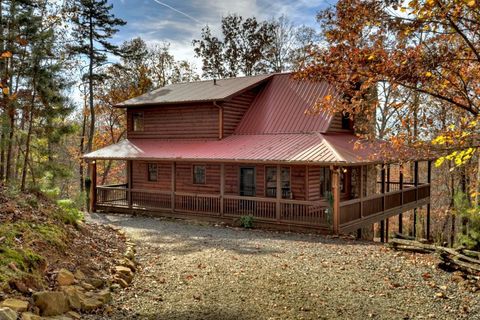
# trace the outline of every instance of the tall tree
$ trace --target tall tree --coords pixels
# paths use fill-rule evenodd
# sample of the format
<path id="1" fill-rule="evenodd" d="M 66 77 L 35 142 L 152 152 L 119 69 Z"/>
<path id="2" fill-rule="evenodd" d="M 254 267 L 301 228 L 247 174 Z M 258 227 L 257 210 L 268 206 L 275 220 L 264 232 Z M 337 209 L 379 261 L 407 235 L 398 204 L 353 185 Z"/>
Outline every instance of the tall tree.
<path id="1" fill-rule="evenodd" d="M 102 79 L 103 75 L 98 72 L 98 68 L 106 62 L 108 58 L 107 54 L 120 55 L 118 47 L 110 42 L 113 35 L 118 32 L 118 27 L 127 24 L 124 20 L 115 17 L 111 12 L 113 5 L 108 4 L 108 0 L 73 0 L 71 11 L 74 31 L 73 35 L 76 40 L 77 44 L 70 47 L 73 52 L 85 56 L 88 61 L 88 71 L 84 77 L 88 82 L 89 109 L 90 117 L 90 122 L 87 146 L 87 152 L 92 151 L 94 135 L 95 135 L 95 121 L 94 88 L 95 84 Z"/>
<path id="2" fill-rule="evenodd" d="M 201 57 L 202 61 L 202 66 L 203 76 L 211 78 L 222 78 L 226 77 L 224 62 L 224 58 L 223 51 L 224 45 L 222 41 L 217 37 L 213 36 L 210 28 L 207 26 L 203 28 L 202 27 L 201 40 L 193 40 L 192 44 L 194 45 L 194 51 L 197 57 Z"/>
<path id="3" fill-rule="evenodd" d="M 195 54 L 202 58 L 204 75 L 208 77 L 234 77 L 240 74 L 249 76 L 261 73 L 266 73 L 268 70 L 268 66 L 265 60 L 267 53 L 274 39 L 274 25 L 266 21 L 259 22 L 255 17 L 245 19 L 237 15 L 229 15 L 221 19 L 223 40 L 213 36 L 208 26 L 202 29 L 201 40 L 193 40 Z"/>

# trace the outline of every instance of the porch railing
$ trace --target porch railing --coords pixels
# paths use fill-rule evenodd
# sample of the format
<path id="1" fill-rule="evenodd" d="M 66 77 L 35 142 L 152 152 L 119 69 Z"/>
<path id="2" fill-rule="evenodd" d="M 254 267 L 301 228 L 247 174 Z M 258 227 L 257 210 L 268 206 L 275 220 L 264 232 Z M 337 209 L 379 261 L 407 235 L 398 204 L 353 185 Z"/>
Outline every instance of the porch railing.
<path id="1" fill-rule="evenodd" d="M 340 225 L 341 227 L 361 220 L 367 218 L 378 215 L 392 213 L 392 214 L 397 214 L 419 205 L 422 201 L 426 201 L 430 196 L 430 184 L 422 184 L 417 187 L 411 185 L 406 188 L 388 192 L 381 194 L 377 194 L 363 198 L 344 201 L 340 203 Z"/>
<path id="2" fill-rule="evenodd" d="M 125 185 L 120 186 L 97 186 L 97 206 L 105 206 L 138 209 L 155 209 L 183 213 L 230 217 L 253 216 L 257 221 L 275 222 L 284 222 L 325 227 L 329 227 L 329 220 L 327 216 L 327 203 L 320 201 L 304 201 L 284 199 L 279 200 L 279 210 L 277 210 L 277 198 L 272 198 L 226 195 L 222 196 L 218 195 L 186 193 L 182 192 L 160 191 L 129 189 Z"/>
<path id="3" fill-rule="evenodd" d="M 114 186 L 97 186 L 97 205 L 138 209 L 149 209 L 168 210 L 173 212 L 230 217 L 238 217 L 249 215 L 260 221 L 272 221 L 288 223 L 329 227 L 331 223 L 331 215 L 328 210 L 329 206 L 325 201 L 306 201 L 283 199 L 269 198 L 226 195 L 216 195 L 163 191 L 128 189 L 126 185 L 118 185 Z M 391 213 L 396 214 L 417 206 L 430 197 L 430 184 L 422 184 L 417 187 L 409 186 L 401 190 L 397 190 L 362 198 L 344 201 L 340 202 L 340 227 L 342 228 L 370 218 Z"/>

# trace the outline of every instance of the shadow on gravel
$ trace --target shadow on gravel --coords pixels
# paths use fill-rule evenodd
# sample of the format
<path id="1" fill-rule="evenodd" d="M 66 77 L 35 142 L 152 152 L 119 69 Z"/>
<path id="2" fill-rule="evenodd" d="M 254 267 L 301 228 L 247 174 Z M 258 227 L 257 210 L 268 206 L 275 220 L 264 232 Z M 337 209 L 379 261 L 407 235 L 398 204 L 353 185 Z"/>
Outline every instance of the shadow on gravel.
<path id="1" fill-rule="evenodd" d="M 156 245 L 162 245 L 162 252 L 174 252 L 178 255 L 184 255 L 202 250 L 215 249 L 231 251 L 240 254 L 248 254 L 269 255 L 286 252 L 282 249 L 283 241 L 296 241 L 302 243 L 333 244 L 337 245 L 342 242 L 346 245 L 355 246 L 370 245 L 374 242 L 348 240 L 338 238 L 334 239 L 319 235 L 269 231 L 256 229 L 250 230 L 205 224 L 201 224 L 186 220 L 162 218 L 154 218 L 139 216 L 107 214 L 93 214 L 90 218 L 96 222 L 113 225 L 124 228 L 141 236 L 143 244 L 155 249 Z M 278 246 L 265 247 L 260 244 L 266 239 L 278 241 Z"/>
<path id="2" fill-rule="evenodd" d="M 125 313 L 121 315 L 117 315 L 110 319 L 151 320 L 164 320 L 162 319 L 174 320 L 243 320 L 258 319 L 258 313 L 257 315 L 252 312 L 241 310 L 242 311 L 234 310 L 218 310 L 218 309 L 202 307 L 201 310 L 184 311 L 180 310 L 167 310 L 163 312 L 159 312 L 154 314 L 131 314 Z"/>

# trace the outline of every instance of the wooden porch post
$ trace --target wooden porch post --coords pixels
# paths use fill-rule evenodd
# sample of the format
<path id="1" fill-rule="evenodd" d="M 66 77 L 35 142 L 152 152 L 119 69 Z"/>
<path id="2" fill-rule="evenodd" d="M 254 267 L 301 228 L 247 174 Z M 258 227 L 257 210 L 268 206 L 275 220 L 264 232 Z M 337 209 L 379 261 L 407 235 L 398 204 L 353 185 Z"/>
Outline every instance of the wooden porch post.
<path id="1" fill-rule="evenodd" d="M 333 201 L 333 233 L 337 235 L 339 234 L 340 216 L 340 175 L 339 168 L 337 167 L 333 167 L 332 172 L 332 179 Z"/>
<path id="2" fill-rule="evenodd" d="M 381 183 L 382 203 L 382 212 L 385 211 L 385 197 L 386 183 L 386 179 L 385 164 L 383 164 L 381 168 Z M 386 221 L 382 220 L 380 226 L 380 238 L 382 243 L 385 242 L 385 222 Z"/>
<path id="3" fill-rule="evenodd" d="M 128 206 L 131 210 L 133 202 L 132 199 L 132 167 L 133 164 L 131 160 L 128 160 L 127 163 L 127 181 L 128 187 L 127 192 Z"/>
<path id="4" fill-rule="evenodd" d="M 277 221 L 280 220 L 281 214 L 281 203 L 282 195 L 281 176 L 281 167 L 282 166 L 278 165 L 276 167 L 276 219 Z"/>
<path id="5" fill-rule="evenodd" d="M 360 200 L 360 217 L 363 218 L 363 191 L 364 187 L 363 182 L 363 166 L 360 166 L 360 175 L 359 179 L 360 185 L 360 196 L 359 194 Z M 362 229 L 360 228 L 358 229 L 357 230 L 357 238 L 360 239 L 362 238 Z"/>
<path id="6" fill-rule="evenodd" d="M 224 199 L 225 181 L 225 167 L 223 163 L 221 163 L 220 168 L 220 216 L 223 216 L 224 210 Z"/>
<path id="7" fill-rule="evenodd" d="M 417 203 L 418 199 L 418 177 L 419 179 L 418 172 L 418 161 L 415 161 L 414 164 L 414 176 L 415 196 L 415 200 Z M 416 233 L 417 213 L 417 207 L 414 208 L 413 219 L 413 237 L 416 237 Z"/>
<path id="8" fill-rule="evenodd" d="M 399 188 L 401 191 L 401 206 L 403 206 L 403 165 L 399 164 Z M 401 234 L 403 233 L 403 215 L 400 211 L 399 218 L 398 232 Z M 402 208 L 401 210 L 403 210 Z"/>
<path id="9" fill-rule="evenodd" d="M 389 237 L 389 218 L 386 218 L 385 223 L 385 242 L 388 243 Z"/>
<path id="10" fill-rule="evenodd" d="M 171 208 L 172 212 L 175 211 L 175 201 L 176 183 L 176 163 L 174 162 L 172 162 L 171 171 Z"/>
<path id="11" fill-rule="evenodd" d="M 430 211 L 431 209 L 430 200 L 427 205 L 427 211 L 426 232 L 426 236 L 427 240 L 430 240 L 430 230 L 431 226 L 430 221 Z M 430 159 L 427 163 L 428 168 L 427 171 L 427 183 L 430 185 L 431 183 L 431 163 Z M 431 189 L 431 188 L 429 185 L 430 191 Z M 429 193 L 429 197 L 430 199 L 430 195 Z"/>
<path id="12" fill-rule="evenodd" d="M 89 212 L 92 213 L 96 211 L 96 206 L 97 198 L 96 200 L 97 191 L 96 193 L 97 185 L 97 170 L 96 161 L 94 160 L 90 162 L 90 177 L 91 181 L 90 192 L 90 197 Z"/>

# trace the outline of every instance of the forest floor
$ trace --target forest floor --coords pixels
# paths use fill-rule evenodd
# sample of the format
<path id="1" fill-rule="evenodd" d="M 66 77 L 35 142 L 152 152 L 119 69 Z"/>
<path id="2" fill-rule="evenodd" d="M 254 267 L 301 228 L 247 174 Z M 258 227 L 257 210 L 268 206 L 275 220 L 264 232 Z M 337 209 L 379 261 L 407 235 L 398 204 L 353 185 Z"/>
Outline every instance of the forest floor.
<path id="1" fill-rule="evenodd" d="M 186 221 L 119 215 L 95 215 L 89 218 L 96 222 L 115 225 L 124 228 L 129 236 L 137 245 L 137 257 L 140 267 L 132 285 L 114 297 L 113 313 L 107 319 L 471 319 L 480 319 L 480 291 L 476 292 L 478 285 L 455 274 L 448 273 L 435 267 L 438 261 L 435 256 L 396 252 L 376 243 L 311 235 L 230 228 Z M 102 316 L 91 316 L 87 319 L 100 319 Z"/>
<path id="2" fill-rule="evenodd" d="M 110 228 L 104 225 L 85 223 L 81 222 L 81 217 L 71 210 L 63 209 L 41 194 L 28 193 L 8 194 L 0 188 L 0 299 L 18 297 L 22 299 L 29 299 L 33 292 L 52 289 L 56 287 L 56 273 L 63 268 L 74 272 L 78 270 L 83 272 L 87 277 L 106 278 L 110 277 L 112 267 L 116 265 L 115 259 L 123 257 L 125 249 L 125 238 Z"/>

